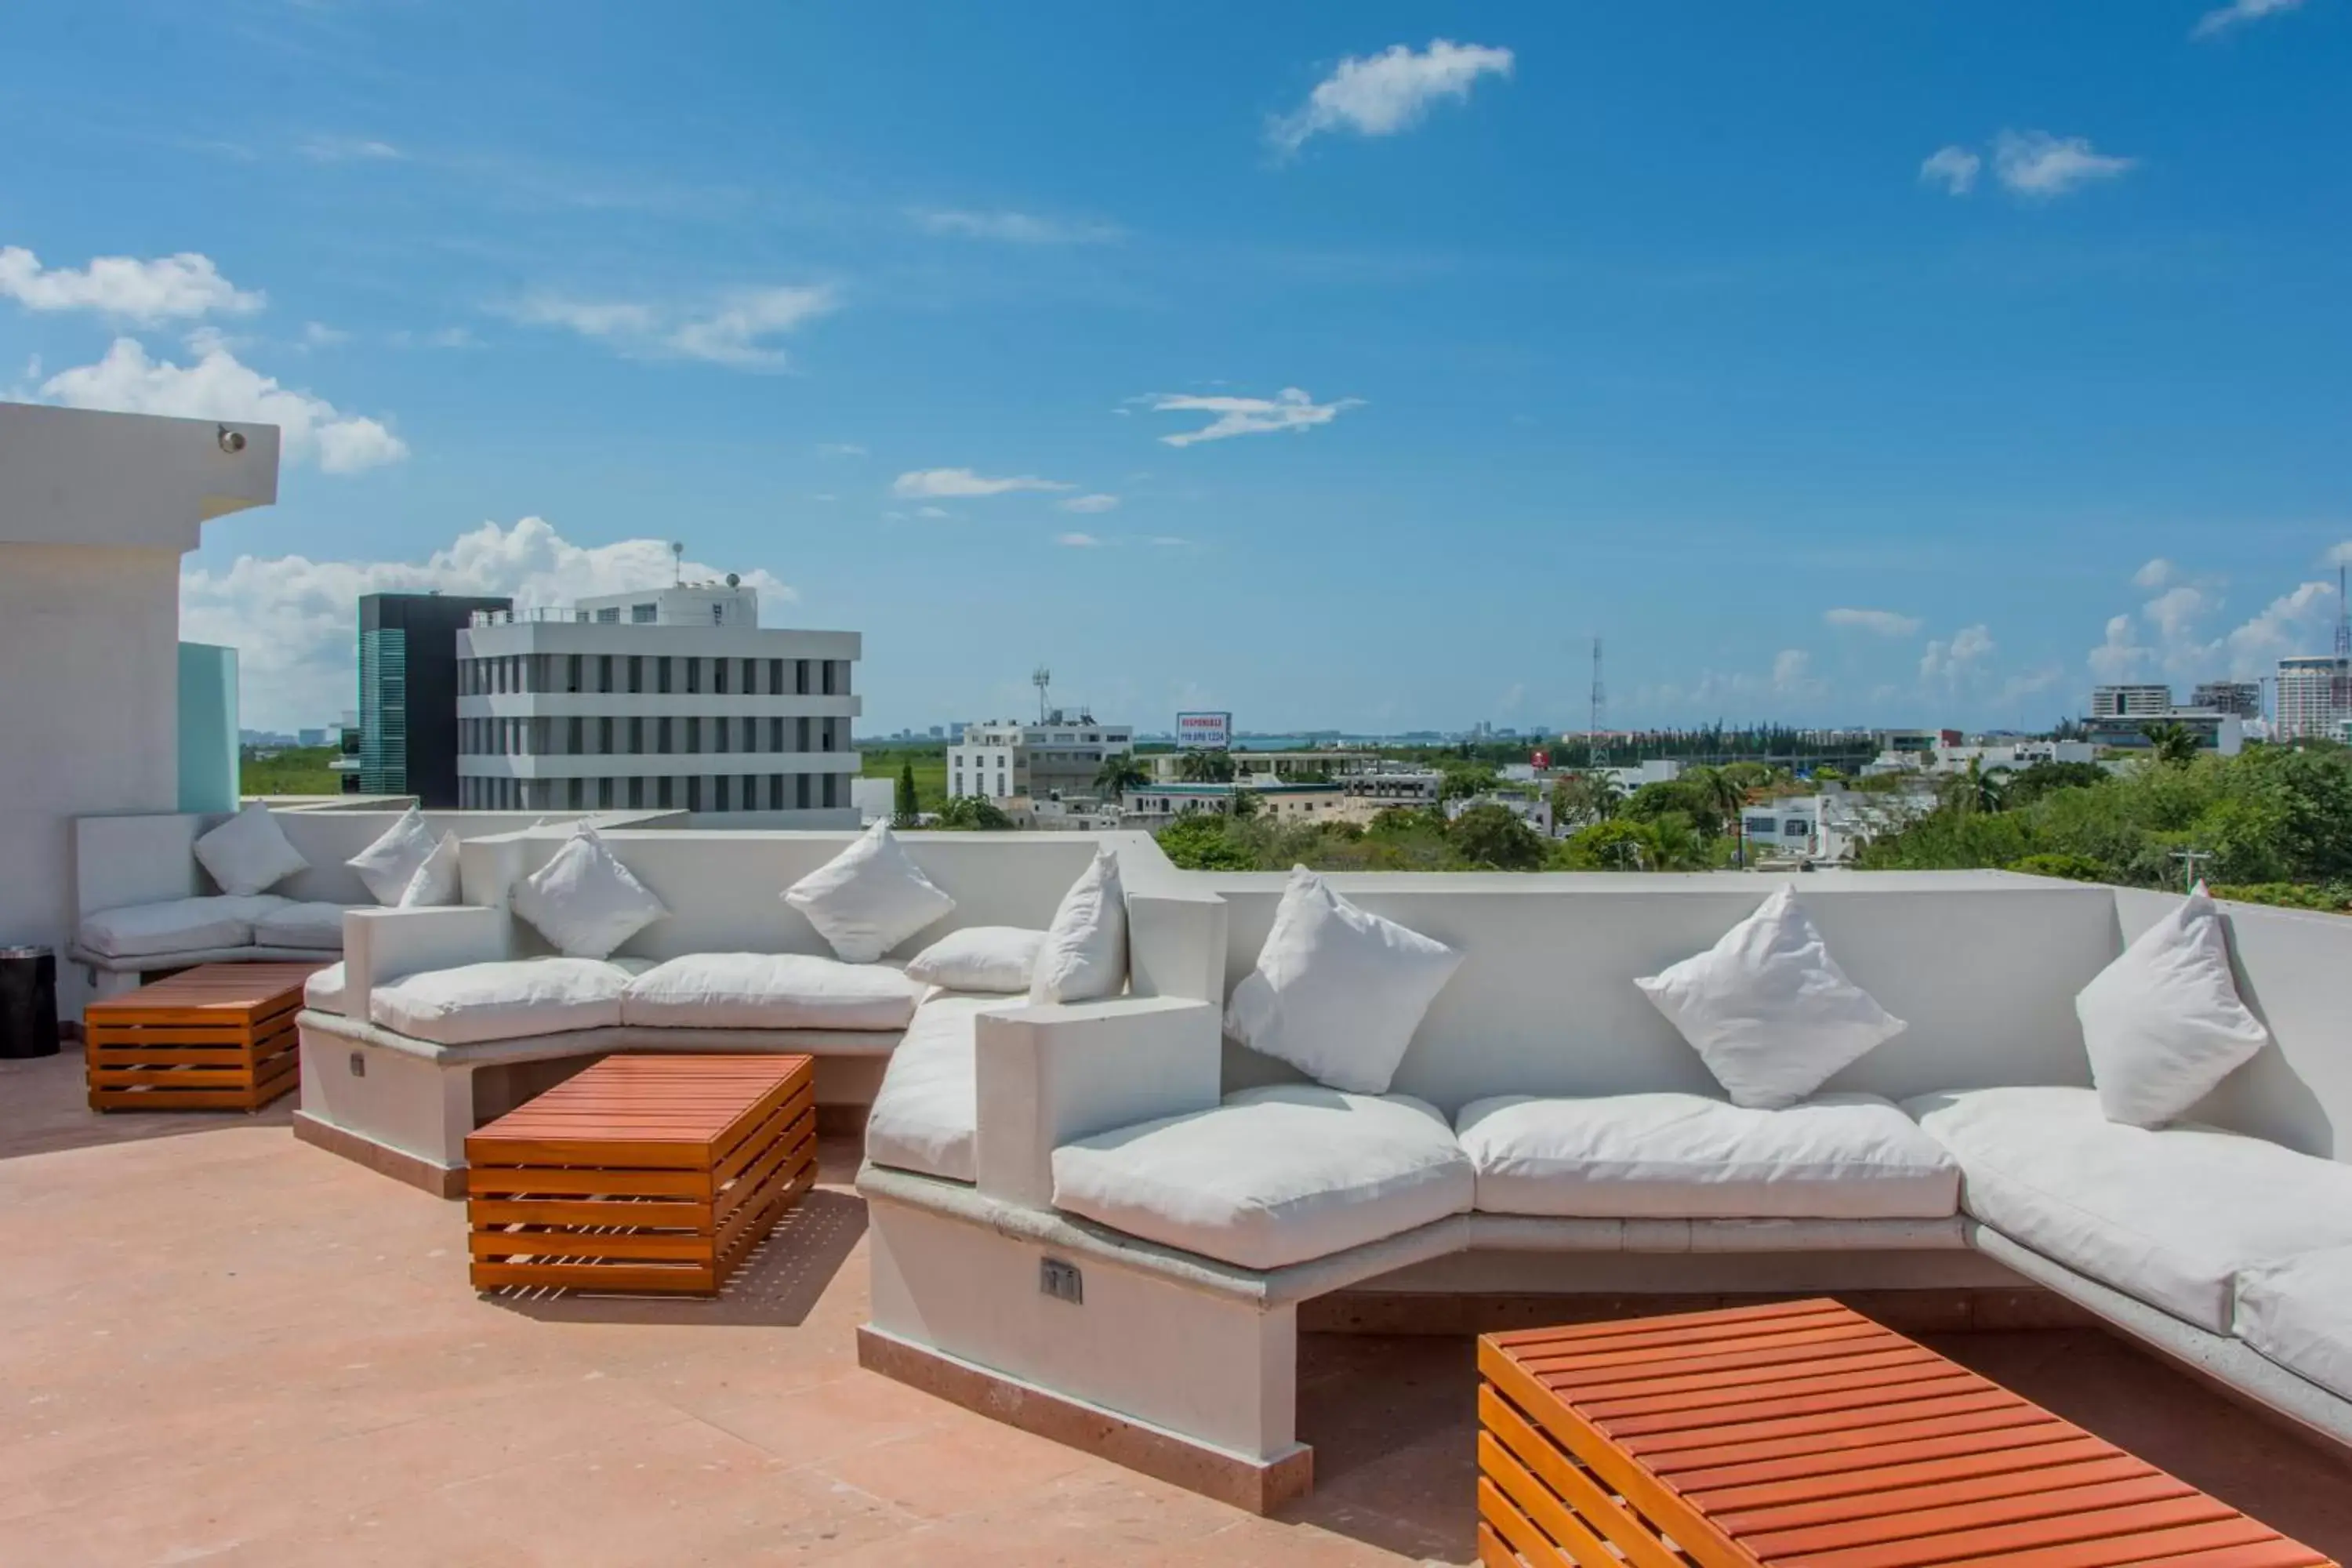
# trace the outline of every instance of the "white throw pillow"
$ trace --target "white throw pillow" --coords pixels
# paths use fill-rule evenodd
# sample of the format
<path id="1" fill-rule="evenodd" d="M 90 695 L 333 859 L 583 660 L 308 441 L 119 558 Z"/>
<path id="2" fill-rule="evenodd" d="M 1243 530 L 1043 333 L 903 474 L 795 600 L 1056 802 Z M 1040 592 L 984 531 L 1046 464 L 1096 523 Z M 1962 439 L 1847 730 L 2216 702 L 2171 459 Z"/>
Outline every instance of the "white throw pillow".
<path id="1" fill-rule="evenodd" d="M 782 898 L 803 913 L 845 963 L 873 963 L 917 932 L 951 912 L 956 901 L 930 881 L 906 854 L 886 822 L 879 822 L 826 864 L 795 882 Z"/>
<path id="2" fill-rule="evenodd" d="M 1225 1031 L 1248 1047 L 1289 1063 L 1328 1087 L 1352 1093 L 1384 1094 L 1427 1008 L 1461 963 L 1462 955 L 1442 943 L 1361 909 L 1337 894 L 1323 879 L 1302 866 L 1294 868 L 1254 971 L 1236 986 L 1225 1016 Z"/>
<path id="3" fill-rule="evenodd" d="M 514 884 L 511 907 L 567 956 L 603 959 L 646 925 L 669 915 L 669 910 L 611 854 L 593 827 L 583 823 L 541 868 Z"/>
<path id="4" fill-rule="evenodd" d="M 233 817 L 194 840 L 194 854 L 225 895 L 251 897 L 310 866 L 308 861 L 289 843 L 267 805 L 257 801 L 245 806 Z"/>
<path id="5" fill-rule="evenodd" d="M 1829 953 L 1817 930 L 1785 884 L 1708 950 L 1635 984 L 1697 1052 L 1736 1106 L 1783 1110 L 1809 1097 L 1828 1079 L 1906 1027 L 1847 977 Z"/>
<path id="6" fill-rule="evenodd" d="M 397 908 L 448 907 L 459 902 L 460 880 L 460 845 L 454 830 L 446 832 L 425 860 L 419 864 L 397 900 Z"/>
<path id="7" fill-rule="evenodd" d="M 412 805 L 383 834 L 344 863 L 355 872 L 380 906 L 399 906 L 417 870 L 434 851 L 436 843 L 418 807 Z"/>
<path id="8" fill-rule="evenodd" d="M 2200 882 L 2184 902 L 2149 928 L 2082 990 L 2075 1004 L 2102 1110 L 2110 1121 L 2151 1128 L 2179 1118 L 2239 1066 L 2269 1043 L 2269 1032 L 2241 1002 L 2231 971 L 2225 933 L 2219 911 Z"/>
<path id="9" fill-rule="evenodd" d="M 998 926 L 970 927 L 948 933 L 908 962 L 904 973 L 910 979 L 953 992 L 1013 994 L 1028 992 L 1046 933 L 1036 930 Z"/>
<path id="10" fill-rule="evenodd" d="M 1064 896 L 1039 950 L 1030 988 L 1031 1001 L 1043 1004 L 1066 1004 L 1097 999 L 1121 993 L 1127 981 L 1127 912 L 1117 858 L 1108 848 L 1097 848 L 1094 860 Z"/>

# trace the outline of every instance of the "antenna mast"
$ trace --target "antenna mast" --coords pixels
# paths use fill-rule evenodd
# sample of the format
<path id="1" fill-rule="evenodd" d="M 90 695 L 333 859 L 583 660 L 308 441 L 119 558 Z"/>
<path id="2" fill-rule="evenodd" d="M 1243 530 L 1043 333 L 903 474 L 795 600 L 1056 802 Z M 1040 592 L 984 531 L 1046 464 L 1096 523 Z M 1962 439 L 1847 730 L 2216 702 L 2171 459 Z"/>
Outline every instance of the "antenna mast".
<path id="1" fill-rule="evenodd" d="M 2330 670 L 2328 722 L 2331 728 L 2352 717 L 2352 606 L 2346 603 L 2346 566 L 2339 562 L 2338 608 L 2333 644 L 2333 664 Z"/>
<path id="2" fill-rule="evenodd" d="M 1052 677 L 1051 669 L 1041 664 L 1033 672 L 1031 679 L 1039 693 L 1039 721 L 1041 725 L 1047 721 L 1047 708 L 1048 689 Z"/>
<path id="3" fill-rule="evenodd" d="M 674 586 L 682 585 L 682 557 L 686 547 L 683 542 L 672 542 L 668 547 L 673 556 L 674 571 Z"/>
<path id="4" fill-rule="evenodd" d="M 1605 714 L 1605 695 L 1603 680 L 1602 639 L 1597 635 L 1591 638 L 1591 674 L 1588 731 L 1588 752 L 1599 744 L 1599 737 L 1603 728 Z"/>

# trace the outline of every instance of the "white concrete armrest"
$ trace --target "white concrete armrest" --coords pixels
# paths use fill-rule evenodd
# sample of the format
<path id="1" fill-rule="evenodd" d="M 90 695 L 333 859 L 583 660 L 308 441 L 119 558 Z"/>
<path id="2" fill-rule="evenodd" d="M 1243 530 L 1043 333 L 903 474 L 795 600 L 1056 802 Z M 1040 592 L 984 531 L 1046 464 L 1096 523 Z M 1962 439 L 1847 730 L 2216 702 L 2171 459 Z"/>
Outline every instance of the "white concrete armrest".
<path id="1" fill-rule="evenodd" d="M 511 917 L 505 909 L 460 907 L 353 909 L 344 914 L 345 1016 L 364 1020 L 369 1017 L 372 988 L 412 974 L 478 963 L 502 961 L 511 956 Z"/>
<path id="2" fill-rule="evenodd" d="M 1123 997 L 1096 1003 L 1035 1006 L 1003 1013 L 982 1013 L 976 1020 L 976 1173 L 979 1190 L 988 1196 L 1042 1209 L 1051 1205 L 1053 1150 L 1068 1142 L 1153 1119 L 1212 1108 L 1219 1102 L 1222 1064 L 1220 1010 L 1209 1003 L 1170 997 Z"/>

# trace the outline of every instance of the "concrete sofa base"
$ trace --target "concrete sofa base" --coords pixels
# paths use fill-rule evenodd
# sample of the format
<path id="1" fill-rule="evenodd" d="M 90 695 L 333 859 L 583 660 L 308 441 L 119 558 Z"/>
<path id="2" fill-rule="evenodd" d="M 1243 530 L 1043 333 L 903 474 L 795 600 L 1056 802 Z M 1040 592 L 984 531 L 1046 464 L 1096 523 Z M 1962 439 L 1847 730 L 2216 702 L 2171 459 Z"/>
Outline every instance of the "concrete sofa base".
<path id="1" fill-rule="evenodd" d="M 866 1325 L 857 1331 L 860 1366 L 984 1415 L 1261 1516 L 1312 1489 L 1312 1448 L 1296 1444 L 1281 1458 L 1268 1461 L 1234 1455 L 961 1360 Z"/>
<path id="2" fill-rule="evenodd" d="M 147 976 L 213 963 L 313 963 L 329 965 L 342 960 L 341 951 L 255 945 L 124 956 L 99 955 L 74 943 L 66 949 L 68 961 L 82 967 L 91 977 L 93 1000 L 106 1000 L 127 994 L 144 984 Z"/>
<path id="3" fill-rule="evenodd" d="M 446 1198 L 463 1195 L 466 1136 L 474 1130 L 616 1051 L 808 1054 L 817 1058 L 818 1131 L 824 1135 L 859 1132 L 898 1032 L 662 1029 L 610 1027 L 457 1046 L 415 1040 L 343 1016 L 308 1009 L 298 1016 L 302 1085 L 296 1130 L 307 1142 Z"/>

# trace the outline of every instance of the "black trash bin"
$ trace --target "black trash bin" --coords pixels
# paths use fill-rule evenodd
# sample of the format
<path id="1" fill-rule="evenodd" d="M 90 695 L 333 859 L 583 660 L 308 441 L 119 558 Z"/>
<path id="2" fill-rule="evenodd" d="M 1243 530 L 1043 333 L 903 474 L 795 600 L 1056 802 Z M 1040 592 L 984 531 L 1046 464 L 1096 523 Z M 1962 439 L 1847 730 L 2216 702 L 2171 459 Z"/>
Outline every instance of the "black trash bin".
<path id="1" fill-rule="evenodd" d="M 45 945 L 0 946 L 0 1058 L 27 1058 L 57 1055 L 60 1049 L 56 1001 L 56 959 L 53 951 Z"/>

